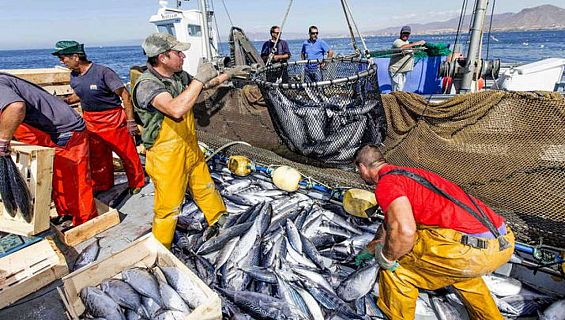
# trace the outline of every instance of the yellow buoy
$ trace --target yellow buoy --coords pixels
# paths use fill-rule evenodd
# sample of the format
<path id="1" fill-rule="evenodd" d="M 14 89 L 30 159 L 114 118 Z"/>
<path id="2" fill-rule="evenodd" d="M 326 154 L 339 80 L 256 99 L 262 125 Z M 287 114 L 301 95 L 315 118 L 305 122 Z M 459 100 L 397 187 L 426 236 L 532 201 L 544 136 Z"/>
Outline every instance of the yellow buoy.
<path id="1" fill-rule="evenodd" d="M 374 193 L 366 190 L 358 189 L 348 189 L 344 194 L 342 203 L 345 211 L 354 216 L 364 218 L 368 218 L 368 214 L 364 211 L 377 205 L 377 202 Z"/>
<path id="2" fill-rule="evenodd" d="M 228 169 L 234 174 L 238 176 L 245 176 L 249 175 L 252 171 L 254 166 L 253 165 L 252 161 L 248 158 L 244 156 L 238 155 L 233 155 L 235 156 L 230 156 L 227 162 Z"/>
<path id="3" fill-rule="evenodd" d="M 279 189 L 290 192 L 296 191 L 299 187 L 299 183 L 302 177 L 300 173 L 295 169 L 291 167 L 287 166 L 282 166 L 275 169 L 272 173 L 272 178 L 273 182 Z"/>

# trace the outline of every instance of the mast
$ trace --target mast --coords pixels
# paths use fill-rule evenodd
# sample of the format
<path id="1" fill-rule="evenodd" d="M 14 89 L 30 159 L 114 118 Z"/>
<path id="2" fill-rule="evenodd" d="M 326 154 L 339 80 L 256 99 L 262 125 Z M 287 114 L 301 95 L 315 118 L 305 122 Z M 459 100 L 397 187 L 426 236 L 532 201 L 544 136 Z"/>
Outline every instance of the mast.
<path id="1" fill-rule="evenodd" d="M 211 61 L 212 57 L 211 54 L 210 41 L 209 28 L 208 13 L 207 0 L 200 0 L 200 7 L 202 15 L 202 28 L 203 36 L 205 40 L 204 47 L 205 47 L 206 57 L 207 61 Z"/>
<path id="2" fill-rule="evenodd" d="M 482 31 L 488 5 L 488 0 L 476 0 L 475 4 L 473 22 L 471 33 L 470 42 L 466 59 L 466 63 L 460 91 L 461 93 L 471 92 L 473 78 L 477 70 L 478 63 L 480 60 L 479 53 L 482 40 Z"/>

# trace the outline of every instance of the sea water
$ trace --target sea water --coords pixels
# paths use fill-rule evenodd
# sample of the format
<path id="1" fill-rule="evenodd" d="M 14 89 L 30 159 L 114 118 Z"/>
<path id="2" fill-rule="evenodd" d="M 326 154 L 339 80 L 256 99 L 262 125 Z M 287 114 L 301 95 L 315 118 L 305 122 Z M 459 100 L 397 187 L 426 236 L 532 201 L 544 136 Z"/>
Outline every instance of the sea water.
<path id="1" fill-rule="evenodd" d="M 490 35 L 485 34 L 483 41 L 483 58 L 487 58 L 486 54 L 488 45 L 488 59 L 499 59 L 503 62 L 519 64 L 531 62 L 551 57 L 565 58 L 565 30 L 550 31 L 495 32 Z M 134 65 L 145 65 L 146 58 L 140 46 L 124 46 L 88 47 L 87 43 L 86 51 L 90 60 L 107 66 L 115 70 L 124 81 L 128 81 L 129 68 Z M 26 50 L 0 50 L 0 69 L 49 68 L 60 65 L 57 57 L 51 55 L 52 49 L 30 49 Z M 368 49 L 372 51 L 389 49 L 396 36 L 371 36 L 365 38 Z M 350 38 L 331 38 L 325 39 L 337 54 L 349 54 L 353 52 Z M 457 34 L 444 34 L 442 35 L 412 35 L 411 40 L 424 40 L 430 43 L 440 43 L 453 44 Z M 292 56 L 290 60 L 299 60 L 301 47 L 304 40 L 288 40 Z M 220 49 L 223 54 L 229 55 L 229 48 L 227 43 L 220 43 Z M 468 35 L 459 36 L 458 41 L 465 49 L 468 39 Z M 259 51 L 262 45 L 263 41 L 252 42 Z M 361 43 L 358 39 L 357 44 L 361 47 Z"/>

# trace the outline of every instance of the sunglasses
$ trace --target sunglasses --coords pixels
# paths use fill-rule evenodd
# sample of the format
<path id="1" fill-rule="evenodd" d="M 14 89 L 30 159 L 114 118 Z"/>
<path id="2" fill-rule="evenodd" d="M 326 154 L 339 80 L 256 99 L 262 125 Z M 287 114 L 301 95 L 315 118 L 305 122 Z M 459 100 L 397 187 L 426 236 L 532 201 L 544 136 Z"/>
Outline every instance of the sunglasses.
<path id="1" fill-rule="evenodd" d="M 310 32 L 311 35 L 316 35 L 319 33 L 317 32 Z"/>

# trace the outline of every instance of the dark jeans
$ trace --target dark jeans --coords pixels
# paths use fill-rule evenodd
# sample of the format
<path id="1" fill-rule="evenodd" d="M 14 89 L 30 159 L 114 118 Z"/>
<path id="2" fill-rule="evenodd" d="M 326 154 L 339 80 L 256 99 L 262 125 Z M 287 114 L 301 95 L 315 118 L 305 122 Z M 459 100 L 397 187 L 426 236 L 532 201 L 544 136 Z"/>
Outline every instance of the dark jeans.
<path id="1" fill-rule="evenodd" d="M 304 69 L 305 73 L 305 82 L 316 82 L 324 80 L 321 72 L 319 68 L 315 69 L 310 69 L 306 68 Z"/>
<path id="2" fill-rule="evenodd" d="M 266 78 L 267 82 L 270 82 L 275 83 L 279 78 L 283 79 L 281 83 L 288 83 L 289 78 L 288 75 L 288 71 L 287 66 L 283 66 L 274 70 L 267 71 L 266 74 Z"/>

